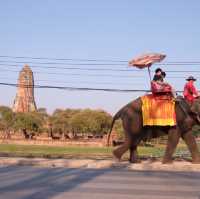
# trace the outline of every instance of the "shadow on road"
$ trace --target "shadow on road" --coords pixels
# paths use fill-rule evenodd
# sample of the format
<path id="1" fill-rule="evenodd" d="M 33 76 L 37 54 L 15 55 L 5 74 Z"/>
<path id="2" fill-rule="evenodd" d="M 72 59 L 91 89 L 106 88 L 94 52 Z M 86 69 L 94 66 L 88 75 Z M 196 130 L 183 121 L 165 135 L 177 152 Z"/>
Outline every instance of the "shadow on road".
<path id="1" fill-rule="evenodd" d="M 0 188 L 0 192 L 1 196 L 6 195 L 10 192 L 27 193 L 19 199 L 36 199 L 34 198 L 41 199 L 46 199 L 52 198 L 59 194 L 63 192 L 67 192 L 78 187 L 82 184 L 90 181 L 101 175 L 102 175 L 109 171 L 109 169 L 99 170 L 82 168 L 78 169 L 53 168 L 43 168 L 37 169 L 34 173 L 34 167 L 28 167 L 24 166 L 18 167 L 11 166 L 7 167 L 0 168 L 0 181 L 1 181 Z M 21 178 L 18 179 L 17 182 L 15 180 L 12 184 L 6 185 L 3 183 L 3 179 L 1 179 L 3 176 L 6 180 L 8 176 L 15 179 L 20 175 L 20 177 L 23 173 L 25 179 Z M 15 170 L 15 174 L 13 176 L 12 174 Z M 28 179 L 25 177 L 28 176 Z"/>
<path id="2" fill-rule="evenodd" d="M 16 199 L 49 199 L 54 198 L 65 192 L 76 191 L 85 184 L 89 182 L 92 183 L 102 176 L 107 176 L 107 178 L 101 179 L 101 182 L 105 184 L 105 188 L 93 188 L 92 190 L 107 194 L 111 193 L 120 194 L 127 194 L 127 190 L 120 186 L 119 188 L 112 187 L 121 184 L 133 187 L 129 190 L 129 194 L 133 194 L 139 196 L 147 192 L 150 194 L 160 196 L 166 195 L 167 196 L 184 196 L 199 197 L 199 191 L 188 192 L 187 190 L 168 191 L 160 190 L 150 190 L 146 191 L 147 186 L 160 186 L 160 183 L 167 187 L 168 187 L 169 182 L 173 183 L 169 186 L 177 186 L 177 185 L 185 187 L 198 187 L 199 185 L 200 172 L 195 172 L 195 174 L 191 172 L 173 172 L 151 171 L 129 171 L 123 168 L 107 169 L 90 169 L 83 167 L 79 169 L 59 168 L 42 168 L 27 166 L 10 166 L 6 167 L 0 167 L 0 198 L 9 199 L 13 198 Z M 120 179 L 121 182 L 116 182 L 116 179 Z M 111 187 L 107 189 L 106 185 Z M 136 188 L 139 186 L 141 187 L 140 189 Z M 79 191 L 84 189 L 82 187 Z M 151 184 L 148 183 L 152 180 Z"/>

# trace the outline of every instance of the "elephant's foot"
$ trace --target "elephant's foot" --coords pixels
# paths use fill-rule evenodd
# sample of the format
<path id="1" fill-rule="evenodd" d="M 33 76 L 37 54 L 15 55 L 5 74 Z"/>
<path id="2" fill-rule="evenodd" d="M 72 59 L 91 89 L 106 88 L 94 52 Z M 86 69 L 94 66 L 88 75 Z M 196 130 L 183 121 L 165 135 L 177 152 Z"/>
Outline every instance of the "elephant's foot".
<path id="1" fill-rule="evenodd" d="M 194 158 L 192 160 L 193 165 L 194 164 L 200 164 L 200 156 L 198 156 Z"/>
<path id="2" fill-rule="evenodd" d="M 173 159 L 169 158 L 165 158 L 162 160 L 162 164 L 172 164 L 173 163 Z"/>
<path id="3" fill-rule="evenodd" d="M 113 155 L 114 160 L 118 162 L 121 160 L 121 156 L 117 153 L 118 152 L 114 150 L 112 153 Z"/>
<path id="4" fill-rule="evenodd" d="M 129 162 L 132 163 L 141 163 L 141 160 L 137 159 L 129 159 Z"/>
<path id="5" fill-rule="evenodd" d="M 132 151 L 130 154 L 129 162 L 132 163 L 140 163 L 141 162 L 138 158 L 137 151 Z"/>

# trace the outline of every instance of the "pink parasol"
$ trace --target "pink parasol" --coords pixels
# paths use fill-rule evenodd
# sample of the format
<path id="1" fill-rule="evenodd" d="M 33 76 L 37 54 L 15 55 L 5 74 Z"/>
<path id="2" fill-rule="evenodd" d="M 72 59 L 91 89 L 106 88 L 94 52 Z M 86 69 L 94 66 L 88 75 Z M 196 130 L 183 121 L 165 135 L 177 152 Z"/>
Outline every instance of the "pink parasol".
<path id="1" fill-rule="evenodd" d="M 137 57 L 130 61 L 129 62 L 129 66 L 134 66 L 140 69 L 142 69 L 146 67 L 148 67 L 148 68 L 150 79 L 151 80 L 150 70 L 149 67 L 153 64 L 159 62 L 161 62 L 166 56 L 167 55 L 156 53 L 147 53 L 149 54 L 145 54 Z"/>

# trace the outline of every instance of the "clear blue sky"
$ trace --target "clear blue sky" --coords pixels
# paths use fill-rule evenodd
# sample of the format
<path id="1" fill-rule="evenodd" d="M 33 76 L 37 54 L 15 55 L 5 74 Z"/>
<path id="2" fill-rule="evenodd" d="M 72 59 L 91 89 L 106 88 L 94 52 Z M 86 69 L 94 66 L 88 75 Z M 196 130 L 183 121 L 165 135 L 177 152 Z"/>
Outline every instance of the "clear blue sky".
<path id="1" fill-rule="evenodd" d="M 128 60 L 141 53 L 150 52 L 161 52 L 167 55 L 165 62 L 170 61 L 200 61 L 200 11 L 200 1 L 196 0 L 189 1 L 187 0 L 170 0 L 166 1 L 160 0 L 142 0 L 138 1 L 134 0 L 125 0 L 121 1 L 111 0 L 58 0 L 36 0 L 32 1 L 20 0 L 16 1 L 10 0 L 0 2 L 0 55 L 39 57 L 66 58 Z M 123 72 L 75 71 L 77 70 L 65 71 L 58 69 L 52 69 L 32 68 L 35 73 L 35 83 L 43 85 L 55 85 L 81 87 L 106 88 L 133 89 L 148 89 L 149 82 L 146 71 L 140 72 L 131 71 Z M 101 108 L 111 113 L 114 113 L 122 106 L 143 93 L 115 93 L 87 91 L 65 91 L 53 89 L 35 89 L 36 104 L 40 107 L 46 107 L 50 113 L 56 108 Z M 25 59 L 21 60 L 0 58 L 0 61 L 7 61 L 7 65 L 1 66 L 0 82 L 17 82 L 18 72 L 12 71 L 19 71 L 25 62 L 32 61 Z M 16 93 L 16 88 L 0 86 L 0 104 L 12 106 L 13 101 Z M 189 75 L 188 73 L 180 73 L 176 74 L 170 73 L 167 80 L 177 89 L 182 89 L 185 77 Z M 199 65 L 189 65 L 187 66 L 162 66 L 166 70 L 199 70 Z M 127 65 L 119 66 L 79 66 L 81 67 L 123 69 L 127 69 Z M 18 63 L 18 67 L 8 66 L 16 61 L 20 61 L 23 63 Z M 47 72 L 52 73 L 66 73 L 66 75 L 47 74 Z M 191 73 L 195 76 L 200 79 L 200 74 Z M 69 75 L 77 72 L 80 76 Z M 169 78 L 173 76 L 179 76 L 179 78 Z M 196 84 L 199 89 L 199 81 Z M 104 78 L 103 74 L 109 75 Z M 98 76 L 87 76 L 90 75 L 100 75 Z M 157 66 L 153 66 L 153 71 Z"/>

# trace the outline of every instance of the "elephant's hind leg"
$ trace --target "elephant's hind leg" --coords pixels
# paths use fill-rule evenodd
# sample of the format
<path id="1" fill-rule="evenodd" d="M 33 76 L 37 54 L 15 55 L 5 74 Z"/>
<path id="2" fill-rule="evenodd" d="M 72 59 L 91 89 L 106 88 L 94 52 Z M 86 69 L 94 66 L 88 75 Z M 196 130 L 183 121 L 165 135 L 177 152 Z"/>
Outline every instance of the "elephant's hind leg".
<path id="1" fill-rule="evenodd" d="M 131 142 L 130 138 L 127 134 L 126 132 L 125 141 L 122 145 L 121 145 L 115 149 L 114 148 L 113 153 L 114 157 L 118 160 L 121 160 L 121 158 L 125 152 L 127 152 L 130 147 Z"/>
<path id="2" fill-rule="evenodd" d="M 142 126 L 142 118 L 141 114 L 136 113 L 133 109 L 134 108 L 129 107 L 124 114 L 122 118 L 123 127 L 125 132 L 125 142 L 120 146 L 113 151 L 113 155 L 119 160 L 120 160 L 123 154 L 129 150 L 132 146 L 136 146 L 138 145 L 135 145 L 134 140 L 133 138 L 139 136 L 137 135 L 141 132 Z M 135 150 L 130 150 L 133 151 Z M 135 136 L 136 135 L 138 136 Z M 133 144 L 134 142 L 134 145 Z"/>

